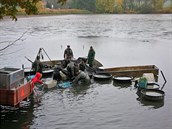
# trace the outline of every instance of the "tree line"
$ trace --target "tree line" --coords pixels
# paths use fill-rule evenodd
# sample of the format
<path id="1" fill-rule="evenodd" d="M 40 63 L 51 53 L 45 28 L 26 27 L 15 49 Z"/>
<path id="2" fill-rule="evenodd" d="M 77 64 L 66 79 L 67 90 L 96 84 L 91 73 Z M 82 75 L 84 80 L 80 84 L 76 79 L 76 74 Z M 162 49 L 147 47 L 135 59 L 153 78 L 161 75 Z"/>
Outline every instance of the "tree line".
<path id="1" fill-rule="evenodd" d="M 24 10 L 26 14 L 37 14 L 39 8 L 37 4 L 41 2 L 43 6 L 43 2 L 44 4 L 44 8 L 48 8 L 59 9 L 63 8 L 66 9 L 76 9 L 87 10 L 94 13 L 154 13 L 159 11 L 159 12 L 163 9 L 165 4 L 168 3 L 169 8 L 166 11 L 172 13 L 172 0 L 0 0 L 0 19 L 1 19 L 5 16 L 12 16 L 10 17 L 14 20 L 17 20 L 16 14 L 17 14 L 19 9 L 23 9 Z"/>
<path id="2" fill-rule="evenodd" d="M 169 3 L 168 7 L 170 8 L 171 7 L 172 9 L 172 0 L 66 0 L 60 0 L 62 1 L 66 1 L 66 3 L 62 5 L 57 2 L 59 0 L 44 0 L 46 3 L 46 7 L 51 9 L 53 4 L 53 8 L 64 8 L 69 9 L 73 8 L 78 9 L 83 9 L 88 10 L 94 13 L 153 13 L 158 11 L 164 8 L 165 3 Z"/>

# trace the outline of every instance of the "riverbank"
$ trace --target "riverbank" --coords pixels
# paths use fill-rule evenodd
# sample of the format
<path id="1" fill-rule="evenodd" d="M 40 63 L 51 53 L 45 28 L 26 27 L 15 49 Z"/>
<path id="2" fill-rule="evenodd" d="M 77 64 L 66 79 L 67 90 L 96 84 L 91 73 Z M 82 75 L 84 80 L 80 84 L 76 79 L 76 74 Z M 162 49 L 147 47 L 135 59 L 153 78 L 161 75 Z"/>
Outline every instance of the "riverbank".
<path id="1" fill-rule="evenodd" d="M 36 15 L 55 15 L 70 14 L 91 14 L 93 13 L 87 10 L 73 9 L 51 9 L 47 8 L 45 9 L 40 9 Z M 27 14 L 23 11 L 25 10 L 19 10 L 18 14 L 16 15 L 25 15 Z"/>
<path id="2" fill-rule="evenodd" d="M 48 8 L 44 9 L 39 9 L 38 13 L 34 15 L 56 15 L 71 14 L 102 14 L 100 13 L 92 12 L 87 10 L 73 9 L 51 9 Z M 127 12 L 121 12 L 120 14 L 172 14 L 172 8 L 163 8 L 165 9 L 161 9 L 150 13 L 141 13 L 133 11 Z M 27 14 L 23 11 L 25 10 L 19 10 L 18 14 L 17 15 L 25 15 Z M 112 13 L 114 14 L 118 14 L 119 13 Z"/>

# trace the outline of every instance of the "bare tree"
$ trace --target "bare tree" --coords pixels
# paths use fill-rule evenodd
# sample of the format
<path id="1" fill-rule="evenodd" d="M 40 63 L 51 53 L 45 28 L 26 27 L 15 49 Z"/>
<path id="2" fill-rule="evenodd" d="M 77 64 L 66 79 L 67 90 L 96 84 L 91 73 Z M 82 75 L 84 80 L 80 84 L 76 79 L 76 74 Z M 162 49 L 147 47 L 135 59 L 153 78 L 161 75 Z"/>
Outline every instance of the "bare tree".
<path id="1" fill-rule="evenodd" d="M 2 41 L 4 42 L 0 42 L 0 46 L 3 46 L 1 47 L 3 48 L 0 47 L 0 56 L 3 56 L 4 55 L 6 50 L 9 48 L 10 48 L 15 45 L 16 42 L 20 40 L 22 40 L 23 36 L 28 32 L 26 30 L 20 37 L 13 41 L 7 42 Z M 4 44 L 5 44 L 5 45 L 4 46 Z"/>

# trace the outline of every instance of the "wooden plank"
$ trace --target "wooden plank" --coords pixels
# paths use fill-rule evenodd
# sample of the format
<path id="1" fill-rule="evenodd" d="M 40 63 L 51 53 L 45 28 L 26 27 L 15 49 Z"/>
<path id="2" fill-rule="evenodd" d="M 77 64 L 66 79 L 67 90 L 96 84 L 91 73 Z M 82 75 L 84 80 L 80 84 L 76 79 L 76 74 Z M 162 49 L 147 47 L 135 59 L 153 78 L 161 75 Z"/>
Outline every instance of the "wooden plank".
<path id="1" fill-rule="evenodd" d="M 154 65 L 146 65 L 142 66 L 129 66 L 117 67 L 109 68 L 105 68 L 106 71 L 128 71 L 141 70 L 149 70 L 156 69 L 158 68 Z"/>
<path id="2" fill-rule="evenodd" d="M 113 75 L 114 76 L 128 76 L 139 77 L 143 76 L 144 73 L 153 73 L 156 79 L 159 73 L 159 69 L 154 65 L 146 65 L 144 66 L 133 66 L 119 67 L 109 68 L 105 68 L 104 71 L 109 73 Z"/>

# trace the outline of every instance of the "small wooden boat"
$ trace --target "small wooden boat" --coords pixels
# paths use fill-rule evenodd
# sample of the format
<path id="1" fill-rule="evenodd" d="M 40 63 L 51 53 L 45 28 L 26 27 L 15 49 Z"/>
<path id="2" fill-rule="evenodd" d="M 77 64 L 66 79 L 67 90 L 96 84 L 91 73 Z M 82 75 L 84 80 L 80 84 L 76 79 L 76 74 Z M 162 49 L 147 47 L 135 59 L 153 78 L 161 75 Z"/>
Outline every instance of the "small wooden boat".
<path id="1" fill-rule="evenodd" d="M 43 69 L 42 73 L 43 77 L 51 77 L 54 71 L 53 69 Z M 35 74 L 35 72 L 30 68 L 26 69 L 24 69 L 24 75 L 25 77 L 30 76 Z"/>
<path id="2" fill-rule="evenodd" d="M 153 73 L 153 76 L 154 74 L 156 80 L 158 79 L 159 69 L 154 65 L 146 65 L 142 66 L 133 66 L 119 67 L 109 68 L 105 68 L 104 71 L 109 73 L 113 75 L 114 76 L 129 76 L 136 77 L 140 77 L 145 73 Z"/>
<path id="3" fill-rule="evenodd" d="M 50 60 L 48 61 L 41 61 L 41 62 L 43 65 L 43 72 L 42 70 L 43 77 L 48 77 L 53 75 L 51 74 L 53 74 L 55 65 L 61 65 L 65 64 L 64 60 L 51 60 L 50 58 L 44 49 L 45 48 L 40 48 L 36 57 L 38 56 L 43 58 L 42 52 L 44 52 L 48 58 Z M 93 69 L 98 69 L 96 68 L 101 67 L 103 66 L 100 62 L 95 59 L 93 63 Z M 73 62 L 80 63 L 82 61 L 86 62 L 87 60 L 87 58 L 85 57 L 80 57 L 77 59 L 72 60 Z M 29 69 L 25 69 L 25 76 L 29 76 L 34 74 L 34 72 L 31 68 Z M 85 69 L 92 74 L 93 73 L 92 68 L 90 68 L 89 66 Z M 32 61 L 26 57 L 25 57 L 27 60 L 33 64 L 33 61 Z"/>
<path id="4" fill-rule="evenodd" d="M 64 60 L 52 60 L 50 61 L 42 61 L 42 63 L 44 67 L 42 73 L 44 78 L 45 77 L 51 77 L 53 74 L 55 65 L 60 65 L 62 64 Z M 91 69 L 95 69 L 99 67 L 103 66 L 100 62 L 95 59 L 94 62 L 94 64 L 93 68 L 92 68 L 87 65 L 86 69 L 87 69 L 90 74 L 92 74 L 93 71 L 95 71 Z M 24 71 L 25 75 L 26 76 L 24 77 L 29 76 L 34 74 L 34 72 L 30 67 L 29 69 L 25 69 Z M 82 60 L 80 59 L 87 59 L 83 57 L 79 57 L 79 58 L 75 60 L 71 60 L 78 63 Z"/>

